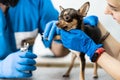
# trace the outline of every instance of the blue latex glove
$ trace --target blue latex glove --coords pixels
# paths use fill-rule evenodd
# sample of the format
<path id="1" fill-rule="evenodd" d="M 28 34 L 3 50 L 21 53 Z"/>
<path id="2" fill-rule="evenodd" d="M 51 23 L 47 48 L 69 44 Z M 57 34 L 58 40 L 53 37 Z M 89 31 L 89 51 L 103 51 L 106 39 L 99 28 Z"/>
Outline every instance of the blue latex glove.
<path id="1" fill-rule="evenodd" d="M 32 71 L 36 69 L 36 67 L 34 66 L 36 63 L 34 59 L 34 58 L 38 57 L 36 55 L 29 51 L 27 53 L 26 51 L 24 52 L 19 51 L 11 54 L 10 54 L 4 59 L 0 61 L 0 78 L 25 78 L 33 76 L 32 75 L 32 73 L 28 73 L 28 71 Z"/>
<path id="2" fill-rule="evenodd" d="M 76 51 L 83 52 L 89 56 L 91 60 L 94 53 L 96 50 L 97 49 L 102 46 L 101 44 L 99 45 L 95 44 L 93 40 L 82 31 L 80 30 L 74 29 L 72 30 L 71 30 L 68 32 L 64 30 L 61 30 L 60 34 L 61 36 L 61 40 L 63 44 L 64 47 L 71 49 Z"/>
<path id="3" fill-rule="evenodd" d="M 85 25 L 89 25 L 93 27 L 96 27 L 98 23 L 98 17 L 94 15 L 90 15 L 92 16 L 88 16 L 83 19 L 83 21 Z"/>
<path id="4" fill-rule="evenodd" d="M 47 23 L 43 34 L 43 38 L 41 39 L 43 39 L 43 43 L 44 43 L 46 47 L 50 47 L 53 39 L 56 34 L 57 36 L 60 32 L 59 33 L 60 29 L 56 26 L 56 22 L 58 21 L 52 21 L 48 23 Z"/>

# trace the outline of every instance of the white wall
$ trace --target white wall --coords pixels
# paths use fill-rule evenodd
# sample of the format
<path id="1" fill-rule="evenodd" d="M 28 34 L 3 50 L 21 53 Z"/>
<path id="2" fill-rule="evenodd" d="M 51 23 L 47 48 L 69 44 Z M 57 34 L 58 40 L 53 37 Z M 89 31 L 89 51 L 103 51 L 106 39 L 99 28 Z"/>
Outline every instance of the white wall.
<path id="1" fill-rule="evenodd" d="M 87 1 L 89 1 L 91 6 L 90 7 L 90 11 L 89 9 L 88 15 L 96 15 L 100 18 L 99 19 L 101 22 L 105 27 L 108 31 L 110 31 L 113 36 L 120 42 L 120 25 L 116 23 L 116 21 L 111 18 L 113 17 L 104 14 L 104 12 L 106 5 L 106 0 L 52 0 L 53 3 L 57 10 L 60 11 L 59 8 L 60 5 L 64 7 L 65 8 L 70 8 L 71 7 L 72 8 L 79 9 L 82 5 L 83 4 Z"/>

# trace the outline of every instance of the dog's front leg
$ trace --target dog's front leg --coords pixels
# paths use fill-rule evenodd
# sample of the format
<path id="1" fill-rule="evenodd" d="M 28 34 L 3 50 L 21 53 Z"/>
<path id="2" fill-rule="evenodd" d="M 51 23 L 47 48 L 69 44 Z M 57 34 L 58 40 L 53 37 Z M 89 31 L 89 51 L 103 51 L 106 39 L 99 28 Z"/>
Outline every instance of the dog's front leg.
<path id="1" fill-rule="evenodd" d="M 97 71 L 98 66 L 97 63 L 94 63 L 94 69 L 93 78 L 98 78 L 98 74 Z"/>
<path id="2" fill-rule="evenodd" d="M 85 66 L 86 64 L 85 55 L 86 54 L 82 53 L 79 55 L 80 61 L 80 80 L 85 80 Z"/>

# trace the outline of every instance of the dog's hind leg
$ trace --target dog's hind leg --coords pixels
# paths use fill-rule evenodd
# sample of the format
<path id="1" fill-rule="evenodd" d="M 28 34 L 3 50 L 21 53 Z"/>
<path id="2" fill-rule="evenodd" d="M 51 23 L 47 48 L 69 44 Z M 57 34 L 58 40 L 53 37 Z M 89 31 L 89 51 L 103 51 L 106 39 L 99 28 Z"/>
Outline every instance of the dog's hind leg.
<path id="1" fill-rule="evenodd" d="M 98 74 L 97 71 L 98 66 L 97 63 L 94 63 L 94 69 L 93 78 L 98 78 Z"/>
<path id="2" fill-rule="evenodd" d="M 72 70 L 75 60 L 77 56 L 75 53 L 72 53 L 72 58 L 71 63 L 67 71 L 63 76 L 64 77 L 69 77 L 70 73 L 71 69 Z"/>
<path id="3" fill-rule="evenodd" d="M 80 80 L 85 80 L 85 64 L 86 66 L 85 54 L 83 53 L 81 53 L 79 57 L 80 59 Z"/>

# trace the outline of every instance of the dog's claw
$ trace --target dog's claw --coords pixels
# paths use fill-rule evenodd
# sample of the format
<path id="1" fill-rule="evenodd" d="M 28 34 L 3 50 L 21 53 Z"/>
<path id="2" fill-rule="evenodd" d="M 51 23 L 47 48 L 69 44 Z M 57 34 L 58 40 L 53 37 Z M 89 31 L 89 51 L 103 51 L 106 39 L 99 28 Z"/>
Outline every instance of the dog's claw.
<path id="1" fill-rule="evenodd" d="M 69 77 L 69 75 L 65 75 L 67 74 L 63 75 L 63 77 Z"/>
<path id="2" fill-rule="evenodd" d="M 94 75 L 93 78 L 95 78 L 95 79 L 99 77 L 96 75 Z"/>

